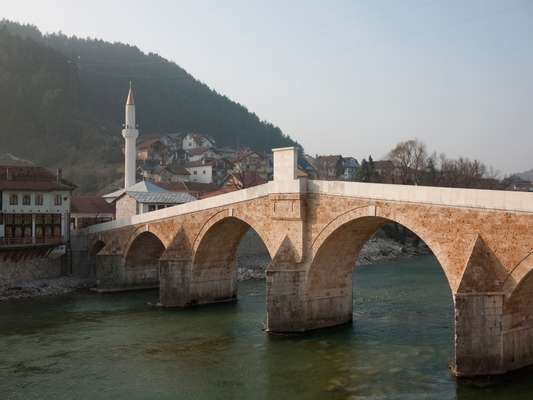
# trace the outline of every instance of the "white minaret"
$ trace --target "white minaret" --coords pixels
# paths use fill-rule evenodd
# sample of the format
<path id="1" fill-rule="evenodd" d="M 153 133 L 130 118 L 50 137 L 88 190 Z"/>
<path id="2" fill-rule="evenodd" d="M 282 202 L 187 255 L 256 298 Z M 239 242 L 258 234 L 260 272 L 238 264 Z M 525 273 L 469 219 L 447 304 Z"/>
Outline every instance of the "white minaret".
<path id="1" fill-rule="evenodd" d="M 122 131 L 122 135 L 125 140 L 125 177 L 124 188 L 126 189 L 136 183 L 136 140 L 139 134 L 135 121 L 135 111 L 134 98 L 130 81 L 130 86 L 125 108 L 125 121 L 124 128 Z"/>

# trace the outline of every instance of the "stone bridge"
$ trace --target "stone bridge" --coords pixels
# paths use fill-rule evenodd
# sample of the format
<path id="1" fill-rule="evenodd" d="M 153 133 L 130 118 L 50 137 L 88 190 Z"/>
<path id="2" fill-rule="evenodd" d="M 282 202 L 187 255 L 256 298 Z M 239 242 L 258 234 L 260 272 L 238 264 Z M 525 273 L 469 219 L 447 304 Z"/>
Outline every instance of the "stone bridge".
<path id="1" fill-rule="evenodd" d="M 533 265 L 533 194 L 526 193 L 311 180 L 296 177 L 296 152 L 294 148 L 274 149 L 274 179 L 266 184 L 91 227 L 87 232 L 88 252 L 96 261 L 98 287 L 108 289 L 160 285 L 160 305 L 167 307 L 182 307 L 237 299 L 236 251 L 241 237 L 252 227 L 266 245 L 272 261 L 267 271 L 267 330 L 273 332 L 299 332 L 346 323 L 353 319 L 352 272 L 359 251 L 374 233 L 387 223 L 397 222 L 417 234 L 429 247 L 439 262 L 448 281 L 455 308 L 455 345 L 454 372 L 460 376 L 496 374 L 533 364 Z"/>

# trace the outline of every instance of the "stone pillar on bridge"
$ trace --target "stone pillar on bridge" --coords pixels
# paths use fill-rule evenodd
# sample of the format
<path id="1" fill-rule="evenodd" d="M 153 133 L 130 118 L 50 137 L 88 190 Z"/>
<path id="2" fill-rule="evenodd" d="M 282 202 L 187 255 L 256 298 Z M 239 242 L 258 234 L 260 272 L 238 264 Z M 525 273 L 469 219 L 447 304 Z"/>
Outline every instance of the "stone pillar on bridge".
<path id="1" fill-rule="evenodd" d="M 503 331 L 503 317 L 504 293 L 457 293 L 454 298 L 455 308 L 455 359 L 453 367 L 454 374 L 458 376 L 470 376 L 498 374 L 504 372 L 502 363 Z"/>
<path id="2" fill-rule="evenodd" d="M 191 305 L 192 256 L 192 251 L 190 243 L 186 234 L 183 229 L 180 229 L 173 242 L 169 247 L 162 255 L 159 260 L 160 305 L 164 307 L 186 307 Z"/>
<path id="3" fill-rule="evenodd" d="M 124 288 L 125 284 L 124 280 L 125 270 L 125 259 L 122 255 L 104 254 L 98 254 L 96 257 L 96 264 L 95 268 L 96 272 L 96 282 L 98 290 L 103 291 L 114 289 Z"/>
<path id="4" fill-rule="evenodd" d="M 502 373 L 504 369 L 502 362 L 503 342 L 503 324 L 505 296 L 501 289 L 507 273 L 500 261 L 481 237 L 477 235 L 475 239 L 457 291 L 454 295 L 455 319 L 455 356 L 453 371 L 457 376 L 465 376 L 486 375 Z"/>
<path id="5" fill-rule="evenodd" d="M 191 292 L 192 260 L 188 258 L 181 259 L 177 258 L 162 258 L 159 263 L 160 291 L 160 305 L 164 307 L 185 307 L 191 305 Z"/>
<path id="6" fill-rule="evenodd" d="M 270 198 L 272 205 L 272 231 L 280 245 L 266 273 L 267 299 L 267 330 L 273 332 L 285 332 L 302 331 L 305 325 L 304 300 L 304 293 L 306 273 L 303 262 L 305 211 L 305 179 L 297 179 L 297 149 L 293 147 L 273 149 L 274 179 L 271 183 Z"/>

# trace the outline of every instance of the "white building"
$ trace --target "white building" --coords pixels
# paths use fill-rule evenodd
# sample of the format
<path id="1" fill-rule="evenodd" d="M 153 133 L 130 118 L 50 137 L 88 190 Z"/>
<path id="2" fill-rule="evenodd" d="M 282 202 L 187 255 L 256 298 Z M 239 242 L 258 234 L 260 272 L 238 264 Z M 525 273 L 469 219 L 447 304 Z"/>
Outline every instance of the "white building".
<path id="1" fill-rule="evenodd" d="M 186 170 L 189 172 L 189 181 L 193 182 L 206 183 L 213 183 L 213 161 L 200 160 L 202 161 L 196 161 L 190 162 L 185 165 Z"/>
<path id="2" fill-rule="evenodd" d="M 116 205 L 116 219 L 129 217 L 135 215 L 153 211 L 164 208 L 196 200 L 196 198 L 187 192 L 172 192 L 162 188 L 151 182 L 147 181 L 141 181 L 127 189 L 122 189 L 114 193 Z"/>
<path id="3" fill-rule="evenodd" d="M 189 133 L 184 136 L 183 141 L 183 150 L 188 150 L 200 148 L 214 148 L 216 144 L 214 140 L 206 135 L 201 134 L 197 133 Z"/>
<path id="4" fill-rule="evenodd" d="M 59 169 L 56 175 L 43 167 L 29 166 L 0 166 L 0 243 L 7 244 L 62 243 L 68 242 L 69 236 L 69 228 L 71 197 L 71 193 L 77 186 L 63 179 Z"/>

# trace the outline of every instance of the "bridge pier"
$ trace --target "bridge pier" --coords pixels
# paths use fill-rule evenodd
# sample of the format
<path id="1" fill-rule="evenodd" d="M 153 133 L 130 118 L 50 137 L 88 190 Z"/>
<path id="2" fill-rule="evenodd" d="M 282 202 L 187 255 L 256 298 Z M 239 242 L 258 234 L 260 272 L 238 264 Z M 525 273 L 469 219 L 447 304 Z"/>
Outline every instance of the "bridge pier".
<path id="1" fill-rule="evenodd" d="M 162 259 L 159 263 L 160 289 L 160 305 L 166 307 L 185 307 L 191 305 L 191 297 L 190 293 L 192 268 L 192 261 L 188 259 L 181 260 L 177 259 L 172 260 Z"/>
<path id="2" fill-rule="evenodd" d="M 310 298 L 306 300 L 306 318 L 309 329 L 316 329 L 336 326 L 349 323 L 353 320 L 353 304 L 352 291 L 350 286 L 349 290 L 339 290 L 337 293 L 326 296 Z"/>
<path id="3" fill-rule="evenodd" d="M 96 279 L 97 289 L 104 290 L 116 289 L 124 285 L 123 279 L 125 264 L 125 259 L 119 255 L 96 255 Z"/>
<path id="4" fill-rule="evenodd" d="M 277 270 L 267 269 L 266 274 L 266 283 L 267 323 L 266 330 L 269 332 L 301 332 L 307 330 L 307 322 L 305 316 L 305 304 L 303 296 L 305 285 L 305 270 Z"/>
<path id="5" fill-rule="evenodd" d="M 119 255 L 96 255 L 96 277 L 97 291 L 114 291 L 138 289 L 153 288 L 157 288 L 159 281 L 159 274 L 157 265 L 152 264 L 148 264 L 140 266 L 129 266 L 123 256 Z"/>
<path id="6" fill-rule="evenodd" d="M 452 369 L 455 376 L 474 376 L 500 374 L 507 370 L 503 364 L 503 317 L 504 293 L 458 293 L 454 295 L 455 311 L 455 360 Z"/>
<path id="7" fill-rule="evenodd" d="M 160 291 L 160 304 L 165 307 L 185 307 L 195 305 L 232 301 L 237 300 L 237 270 L 235 266 L 231 267 L 213 267 L 205 270 L 199 269 L 193 272 L 193 262 L 189 259 L 163 259 L 159 261 Z"/>
<path id="8" fill-rule="evenodd" d="M 190 295 L 192 305 L 234 301 L 237 301 L 237 270 L 236 266 L 226 266 L 225 265 L 214 268 L 196 270 L 191 277 Z"/>

